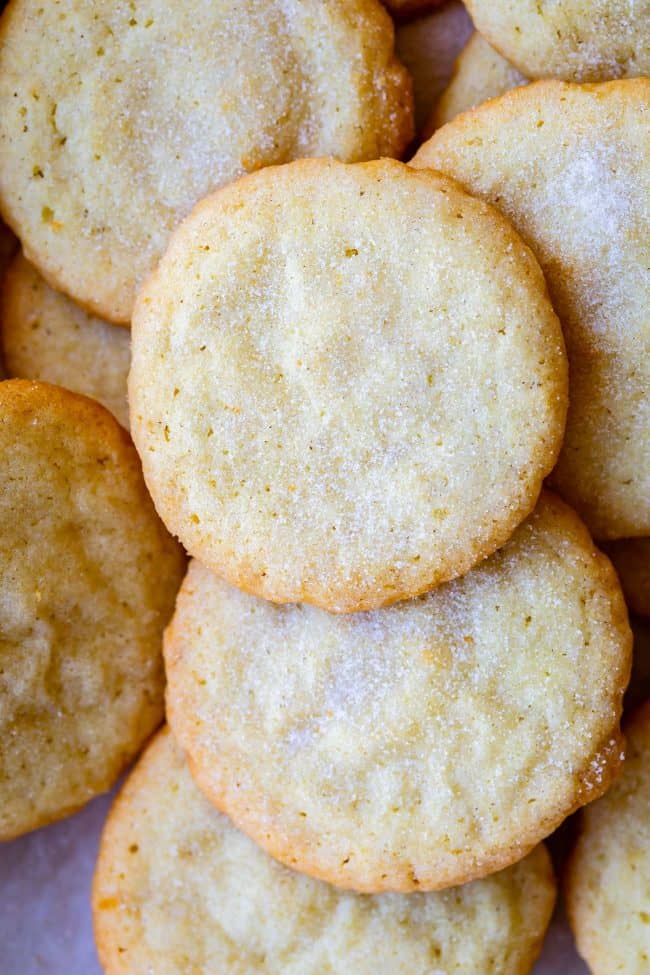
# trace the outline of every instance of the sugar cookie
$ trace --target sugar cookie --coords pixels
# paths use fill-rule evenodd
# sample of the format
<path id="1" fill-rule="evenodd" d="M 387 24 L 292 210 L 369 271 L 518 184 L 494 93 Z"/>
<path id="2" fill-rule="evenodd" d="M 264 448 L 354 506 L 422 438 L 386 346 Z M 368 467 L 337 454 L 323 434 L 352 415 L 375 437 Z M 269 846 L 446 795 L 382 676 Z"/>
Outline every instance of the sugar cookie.
<path id="1" fill-rule="evenodd" d="M 21 239 L 26 255 L 53 287 L 69 294 L 92 313 L 119 323 L 129 323 L 135 292 L 164 251 L 171 231 L 201 197 L 244 173 L 299 157 L 329 154 L 351 161 L 401 154 L 412 137 L 412 109 L 409 76 L 393 56 L 393 24 L 377 0 L 184 0 L 183 4 L 160 0 L 98 4 L 92 0 L 11 0 L 0 21 L 0 205 L 4 217 Z"/>
<path id="2" fill-rule="evenodd" d="M 553 908 L 555 889 L 549 857 L 541 845 L 520 863 L 493 877 L 444 893 L 362 896 L 339 890 L 286 869 L 264 853 L 207 802 L 193 782 L 181 752 L 168 732 L 160 732 L 132 773 L 110 813 L 102 841 L 93 894 L 94 922 L 100 958 L 107 975 L 214 973 L 236 972 L 240 975 L 400 975 L 467 975 L 526 975 L 534 963 Z"/>
<path id="3" fill-rule="evenodd" d="M 163 677 L 160 653 L 162 630 L 170 615 L 184 566 L 182 551 L 163 529 L 146 492 L 136 453 L 119 423 L 99 404 L 58 387 L 22 380 L 0 382 L 0 734 L 0 839 L 9 839 L 74 811 L 99 792 L 109 788 L 163 716 Z"/>
<path id="4" fill-rule="evenodd" d="M 303 605 L 276 607 L 236 590 L 193 561 L 179 594 L 176 613 L 165 635 L 168 719 L 203 790 L 236 824 L 282 862 L 336 884 L 364 891 L 438 889 L 487 875 L 520 859 L 575 809 L 604 792 L 618 767 L 621 749 L 618 727 L 622 695 L 629 676 L 631 637 L 622 596 L 612 565 L 595 549 L 580 520 L 558 499 L 544 494 L 535 512 L 500 551 L 467 575 L 420 598 L 371 613 L 337 616 Z"/>
<path id="5" fill-rule="evenodd" d="M 10 376 L 44 380 L 97 400 L 113 413 L 122 425 L 128 429 L 127 379 L 130 360 L 130 335 L 128 331 L 89 315 L 67 297 L 52 289 L 20 253 L 12 262 L 6 275 L 2 297 L 2 345 L 7 372 Z"/>
<path id="6" fill-rule="evenodd" d="M 466 0 L 467 7 L 479 32 L 528 78 L 552 78 L 580 82 L 594 82 L 650 74 L 650 2 L 646 0 L 565 0 L 541 3 L 537 0 Z"/>
<path id="7" fill-rule="evenodd" d="M 625 539 L 605 544 L 603 548 L 611 559 L 618 574 L 629 609 L 633 612 L 642 616 L 650 617 L 650 538 L 637 538 L 635 539 Z"/>
<path id="8" fill-rule="evenodd" d="M 644 975 L 650 968 L 650 700 L 637 710 L 626 724 L 627 754 L 622 776 L 605 797 L 585 810 L 580 819 L 579 838 L 567 871 L 566 896 L 568 912 L 580 952 L 595 975 Z"/>
<path id="9" fill-rule="evenodd" d="M 564 447 L 551 482 L 584 518 L 596 538 L 650 536 L 650 263 L 650 79 L 638 79 L 593 86 L 543 82 L 517 89 L 458 118 L 437 132 L 418 152 L 412 165 L 433 167 L 457 179 L 466 189 L 498 205 L 533 249 L 546 274 L 552 298 L 564 328 L 570 367 L 570 403 Z"/>
<path id="10" fill-rule="evenodd" d="M 559 325 L 534 258 L 496 210 L 464 194 L 449 180 L 388 160 L 350 166 L 323 159 L 302 161 L 256 173 L 203 201 L 179 228 L 157 272 L 142 291 L 135 309 L 129 390 L 132 429 L 150 491 L 165 523 L 204 564 L 240 587 L 277 602 L 307 601 L 336 612 L 369 609 L 421 592 L 462 573 L 503 543 L 534 506 L 544 476 L 552 467 L 561 442 L 566 406 L 565 354 Z"/>
<path id="11" fill-rule="evenodd" d="M 452 77 L 447 87 L 436 104 L 427 128 L 430 133 L 450 121 L 458 115 L 484 102 L 497 97 L 514 88 L 527 84 L 528 80 L 512 65 L 504 58 L 478 33 L 474 33 L 461 52 L 455 63 Z"/>

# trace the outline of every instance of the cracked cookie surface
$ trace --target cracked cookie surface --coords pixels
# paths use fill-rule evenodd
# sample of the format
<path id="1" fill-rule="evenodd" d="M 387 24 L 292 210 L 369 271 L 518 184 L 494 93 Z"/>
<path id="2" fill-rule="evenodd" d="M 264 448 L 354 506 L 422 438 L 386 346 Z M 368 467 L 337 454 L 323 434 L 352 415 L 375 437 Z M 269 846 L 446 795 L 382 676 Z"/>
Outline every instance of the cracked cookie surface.
<path id="1" fill-rule="evenodd" d="M 146 492 L 137 455 L 124 429 L 97 403 L 46 383 L 9 380 L 0 383 L 0 760 L 0 838 L 7 839 L 69 814 L 112 785 L 163 716 L 162 630 L 171 614 L 184 566 L 183 552 L 165 531 Z"/>
<path id="2" fill-rule="evenodd" d="M 305 605 L 276 606 L 243 594 L 192 561 L 164 640 L 168 721 L 188 756 L 198 783 L 214 803 L 274 856 L 290 866 L 339 885 L 362 891 L 439 889 L 483 876 L 517 861 L 577 808 L 603 792 L 619 768 L 622 745 L 618 729 L 622 697 L 629 676 L 631 635 L 617 577 L 607 559 L 596 550 L 579 518 L 556 497 L 544 493 L 535 511 L 503 548 L 465 576 L 422 597 L 369 613 L 333 615 Z"/>

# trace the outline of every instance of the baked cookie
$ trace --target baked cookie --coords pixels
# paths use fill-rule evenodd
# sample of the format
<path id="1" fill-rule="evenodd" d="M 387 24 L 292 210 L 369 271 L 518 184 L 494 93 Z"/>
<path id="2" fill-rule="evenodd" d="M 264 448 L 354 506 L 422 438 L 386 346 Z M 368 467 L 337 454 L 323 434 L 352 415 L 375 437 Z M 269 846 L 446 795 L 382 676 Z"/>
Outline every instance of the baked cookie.
<path id="1" fill-rule="evenodd" d="M 622 776 L 605 797 L 588 808 L 581 816 L 579 838 L 568 866 L 566 881 L 566 900 L 569 917 L 576 937 L 578 948 L 594 975 L 644 975 L 650 968 L 650 700 L 634 712 L 626 724 L 627 754 Z"/>
<path id="2" fill-rule="evenodd" d="M 241 593 L 193 561 L 179 594 L 175 615 L 165 634 L 168 720 L 189 757 L 198 783 L 215 804 L 275 857 L 290 866 L 339 885 L 363 891 L 438 889 L 484 876 L 518 860 L 577 808 L 604 792 L 620 763 L 619 715 L 630 666 L 631 636 L 619 583 L 609 562 L 595 549 L 581 521 L 558 499 L 546 494 L 534 512 L 500 551 L 467 575 L 420 598 L 372 613 L 336 616 L 302 605 L 278 607 Z"/>
<path id="3" fill-rule="evenodd" d="M 565 356 L 560 328 L 535 259 L 496 210 L 466 195 L 449 180 L 387 160 L 349 166 L 323 159 L 302 161 L 256 173 L 203 201 L 180 227 L 158 269 L 139 296 L 134 316 L 129 392 L 133 435 L 156 506 L 166 524 L 204 564 L 239 587 L 277 602 L 306 601 L 336 612 L 368 609 L 414 595 L 464 572 L 503 543 L 536 503 L 542 479 L 553 465 L 563 433 L 566 401 Z"/>
<path id="4" fill-rule="evenodd" d="M 163 716 L 162 630 L 171 613 L 185 563 L 181 549 L 167 534 L 156 515 L 143 483 L 138 459 L 126 433 L 103 407 L 88 399 L 45 383 L 10 380 L 0 383 L 0 721 L 0 840 L 14 837 L 74 811 L 99 792 L 109 788 Z"/>
<path id="5" fill-rule="evenodd" d="M 635 538 L 606 543 L 603 547 L 617 570 L 629 609 L 636 614 L 646 617 L 650 617 L 650 538 Z"/>
<path id="6" fill-rule="evenodd" d="M 5 278 L 2 296 L 2 344 L 6 369 L 10 376 L 45 380 L 97 400 L 113 413 L 122 425 L 128 429 L 127 378 L 130 360 L 130 335 L 128 331 L 89 315 L 67 297 L 51 289 L 23 255 L 19 253 L 11 264 Z"/>
<path id="7" fill-rule="evenodd" d="M 650 225 L 650 79 L 638 79 L 593 86 L 543 82 L 517 89 L 462 116 L 441 129 L 418 152 L 412 165 L 435 168 L 452 176 L 477 195 L 497 204 L 534 250 L 546 274 L 553 302 L 562 322 L 569 356 L 570 400 L 565 443 L 551 482 L 585 519 L 593 534 L 602 539 L 650 535 Z"/>
<path id="8" fill-rule="evenodd" d="M 398 975 L 467 975 L 525 975 L 534 963 L 553 908 L 556 890 L 548 854 L 541 846 L 515 866 L 488 879 L 445 893 L 361 896 L 339 890 L 286 869 L 264 853 L 209 804 L 194 784 L 181 751 L 165 730 L 150 745 L 113 806 L 104 831 L 93 891 L 94 924 L 100 958 L 107 975 L 213 973 L 236 972 L 240 975 Z"/>
<path id="9" fill-rule="evenodd" d="M 528 78 L 552 78 L 580 82 L 594 82 L 650 74 L 650 0 L 565 0 L 541 3 L 537 0 L 465 0 L 478 31 Z"/>
<path id="10" fill-rule="evenodd" d="M 135 292 L 158 261 L 177 222 L 207 193 L 247 172 L 298 157 L 329 154 L 351 161 L 401 154 L 412 138 L 412 108 L 409 76 L 393 56 L 393 24 L 377 0 L 186 0 L 182 4 L 159 0 L 97 4 L 94 0 L 11 0 L 0 21 L 0 204 L 4 217 L 21 238 L 26 255 L 53 287 L 69 294 L 91 312 L 115 323 L 129 323 Z"/>
<path id="11" fill-rule="evenodd" d="M 435 106 L 427 127 L 428 135 L 464 112 L 484 102 L 497 97 L 512 89 L 527 84 L 528 80 L 512 65 L 504 58 L 478 33 L 474 33 L 456 60 L 451 80 Z"/>

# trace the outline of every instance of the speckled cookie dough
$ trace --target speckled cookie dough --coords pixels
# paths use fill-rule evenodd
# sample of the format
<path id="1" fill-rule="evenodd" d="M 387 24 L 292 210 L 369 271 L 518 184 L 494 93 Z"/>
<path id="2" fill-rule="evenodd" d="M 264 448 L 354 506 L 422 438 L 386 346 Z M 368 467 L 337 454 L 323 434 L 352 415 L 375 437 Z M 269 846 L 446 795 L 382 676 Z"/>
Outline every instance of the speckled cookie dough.
<path id="1" fill-rule="evenodd" d="M 256 173 L 203 201 L 179 228 L 158 270 L 140 294 L 133 320 L 132 366 L 129 379 L 132 429 L 150 491 L 165 523 L 204 564 L 239 587 L 277 602 L 304 601 L 342 612 L 374 608 L 421 592 L 462 573 L 503 544 L 536 503 L 543 477 L 553 468 L 565 422 L 567 383 L 564 343 L 536 260 L 496 210 L 466 195 L 450 180 L 388 160 L 352 165 L 322 159 L 301 161 Z"/>
<path id="2" fill-rule="evenodd" d="M 570 402 L 564 446 L 551 482 L 582 516 L 597 539 L 650 536 L 650 208 L 650 79 L 637 79 L 590 86 L 543 82 L 519 88 L 456 119 L 438 131 L 418 152 L 412 165 L 435 168 L 457 179 L 467 190 L 499 206 L 534 251 L 544 269 L 555 308 L 562 322 L 569 357 Z"/>
<path id="3" fill-rule="evenodd" d="M 10 380 L 0 383 L 0 739 L 0 839 L 8 839 L 69 814 L 112 785 L 160 721 L 163 713 L 162 631 L 171 614 L 184 566 L 183 551 L 168 535 L 156 515 L 143 483 L 138 457 L 125 431 L 103 407 L 88 399 L 44 383 Z"/>
<path id="4" fill-rule="evenodd" d="M 567 909 L 581 955 L 585 958 L 593 975 L 642 975 L 650 970 L 650 700 L 635 711 L 626 724 L 627 754 L 622 775 L 605 797 L 588 808 L 580 817 L 579 838 L 567 870 L 566 895 Z"/>
<path id="5" fill-rule="evenodd" d="M 290 871 L 269 857 L 207 803 L 192 780 L 181 752 L 167 731 L 155 739 L 131 775 L 111 811 L 103 835 L 93 894 L 94 921 L 99 954 L 107 975 L 215 973 L 235 972 L 239 975 L 397 975 L 527 975 L 537 957 L 556 897 L 550 858 L 541 846 L 515 866 L 490 878 L 443 893 L 361 896 L 340 890 Z"/>
<path id="6" fill-rule="evenodd" d="M 118 323 L 129 323 L 136 290 L 156 265 L 175 226 L 201 197 L 245 173 L 303 156 L 331 155 L 350 161 L 402 154 L 413 135 L 411 82 L 393 54 L 393 23 L 377 0 L 202 0 L 97 3 L 93 0 L 11 0 L 0 20 L 0 210 L 22 241 L 26 256 L 53 287 L 70 295 L 92 313 Z"/>
<path id="7" fill-rule="evenodd" d="M 95 399 L 112 412 L 124 427 L 128 428 L 127 378 L 130 362 L 130 335 L 128 331 L 89 315 L 67 297 L 52 289 L 20 253 L 10 265 L 5 278 L 0 310 L 1 326 L 0 338 L 6 370 L 9 376 L 47 381 Z"/>
<path id="8" fill-rule="evenodd" d="M 528 78 L 555 78 L 568 81 L 595 82 L 650 74 L 650 0 L 565 0 L 541 3 L 537 0 L 466 0 L 466 4 L 476 26 L 482 35 Z"/>
<path id="9" fill-rule="evenodd" d="M 622 746 L 618 728 L 622 696 L 629 677 L 631 636 L 622 595 L 611 563 L 595 549 L 582 523 L 558 498 L 546 493 L 532 515 L 501 550 L 463 577 L 421 598 L 369 613 L 336 616 L 304 605 L 278 607 L 242 593 L 193 562 L 179 594 L 176 613 L 165 634 L 168 721 L 187 753 L 198 783 L 213 802 L 271 854 L 289 866 L 341 886 L 367 892 L 439 889 L 483 876 L 516 862 L 578 807 L 602 794 L 619 768 Z"/>

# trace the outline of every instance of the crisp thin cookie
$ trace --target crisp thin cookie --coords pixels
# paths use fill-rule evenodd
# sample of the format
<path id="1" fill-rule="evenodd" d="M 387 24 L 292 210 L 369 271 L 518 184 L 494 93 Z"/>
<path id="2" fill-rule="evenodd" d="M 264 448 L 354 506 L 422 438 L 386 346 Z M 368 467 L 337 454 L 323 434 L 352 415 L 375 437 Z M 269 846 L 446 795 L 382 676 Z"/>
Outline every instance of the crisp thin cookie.
<path id="1" fill-rule="evenodd" d="M 545 494 L 534 512 L 501 550 L 467 575 L 420 598 L 370 613 L 337 616 L 303 605 L 276 607 L 240 592 L 193 562 L 179 594 L 175 615 L 165 634 L 168 721 L 188 755 L 199 785 L 220 809 L 274 856 L 290 866 L 339 885 L 363 891 L 439 889 L 487 875 L 518 860 L 578 807 L 603 793 L 618 769 L 622 744 L 618 729 L 622 696 L 628 680 L 632 639 L 617 578 L 608 560 L 595 549 L 581 521 L 558 499 Z"/>
<path id="2" fill-rule="evenodd" d="M 500 546 L 531 510 L 560 447 L 565 419 L 567 380 L 562 334 L 537 263 L 501 215 L 445 178 L 387 160 L 349 166 L 323 159 L 301 161 L 256 173 L 203 201 L 180 227 L 158 269 L 139 296 L 133 320 L 132 365 L 129 380 L 132 431 L 150 491 L 163 520 L 195 557 L 237 586 L 276 602 L 306 601 L 336 612 L 369 609 L 414 595 L 462 573 Z"/>
<path id="3" fill-rule="evenodd" d="M 236 971 L 238 975 L 390 975 L 495 975 L 527 975 L 536 959 L 554 904 L 555 886 L 548 854 L 541 846 L 520 863 L 493 877 L 444 893 L 362 896 L 339 890 L 286 869 L 264 853 L 207 802 L 193 782 L 183 756 L 170 734 L 163 731 L 154 741 L 132 773 L 110 813 L 102 839 L 93 892 L 94 925 L 100 958 L 107 975 L 154 972 L 158 975 L 185 975 L 190 971 L 213 975 Z"/>
<path id="4" fill-rule="evenodd" d="M 402 154 L 413 135 L 411 81 L 393 54 L 394 25 L 377 0 L 186 0 L 181 3 L 158 0 L 98 4 L 95 0 L 11 0 L 0 20 L 0 205 L 4 218 L 20 237 L 26 255 L 52 287 L 67 293 L 94 314 L 116 323 L 129 323 L 136 290 L 155 266 L 175 226 L 201 197 L 247 172 L 300 157 L 328 154 L 350 161 Z"/>
<path id="5" fill-rule="evenodd" d="M 650 122 L 650 79 L 638 79 L 591 86 L 542 82 L 517 89 L 460 117 L 442 128 L 418 152 L 412 165 L 437 169 L 455 178 L 471 192 L 498 205 L 533 249 L 544 270 L 553 302 L 562 322 L 569 357 L 570 402 L 564 446 L 551 482 L 576 509 L 599 539 L 650 535 Z"/>
<path id="6" fill-rule="evenodd" d="M 594 975 L 644 975 L 650 968 L 650 700 L 635 711 L 625 726 L 627 753 L 622 775 L 605 797 L 585 810 L 580 819 L 578 842 L 569 863 L 566 879 L 566 902 L 570 921 L 576 937 L 578 948 Z"/>
<path id="7" fill-rule="evenodd" d="M 493 46 L 528 78 L 550 78 L 578 82 L 596 82 L 650 74 L 650 0 L 565 0 L 541 3 L 537 0 L 466 0 L 467 7 L 477 28 Z"/>
<path id="8" fill-rule="evenodd" d="M 452 76 L 447 87 L 436 104 L 426 129 L 429 136 L 434 131 L 464 112 L 484 102 L 497 97 L 512 89 L 527 84 L 528 80 L 512 65 L 504 58 L 478 33 L 474 33 L 465 46 L 456 60 Z"/>
<path id="9" fill-rule="evenodd" d="M 68 298 L 50 287 L 23 255 L 18 254 L 6 273 L 2 295 L 1 324 L 1 339 L 5 365 L 9 376 L 47 381 L 95 399 L 112 412 L 124 427 L 128 428 L 127 379 L 130 362 L 130 335 L 128 331 L 89 315 Z"/>
<path id="10" fill-rule="evenodd" d="M 160 721 L 163 713 L 162 631 L 171 614 L 184 566 L 184 555 L 159 521 L 146 491 L 136 453 L 128 437 L 111 414 L 94 401 L 44 383 L 10 380 L 0 383 L 0 733 L 0 839 L 11 838 L 73 812 L 98 793 L 109 788 Z"/>

